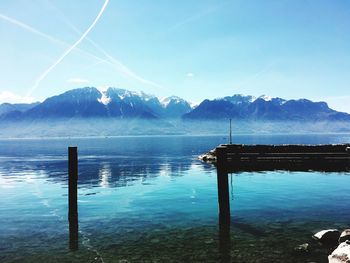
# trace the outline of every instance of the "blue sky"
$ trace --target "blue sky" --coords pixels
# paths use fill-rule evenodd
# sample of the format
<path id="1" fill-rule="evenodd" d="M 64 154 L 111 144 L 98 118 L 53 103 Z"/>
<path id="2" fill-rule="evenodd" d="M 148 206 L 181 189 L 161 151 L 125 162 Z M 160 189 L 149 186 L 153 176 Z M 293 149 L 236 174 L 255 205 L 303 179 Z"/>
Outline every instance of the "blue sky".
<path id="1" fill-rule="evenodd" d="M 206 98 L 211 99 L 239 93 L 258 96 L 263 94 L 289 99 L 305 97 L 314 100 L 325 100 L 335 109 L 350 112 L 350 2 L 345 0 L 263 0 L 226 1 L 190 0 L 169 1 L 133 0 L 124 1 L 110 0 L 69 1 L 65 0 L 5 0 L 0 2 L 0 72 L 0 101 L 20 101 L 41 100 L 73 88 L 88 86 L 104 87 L 111 86 L 150 93 L 160 97 L 176 95 L 197 103 Z M 100 16 L 85 38 L 79 39 L 93 23 L 100 12 Z M 78 44 L 70 51 L 73 44 Z"/>

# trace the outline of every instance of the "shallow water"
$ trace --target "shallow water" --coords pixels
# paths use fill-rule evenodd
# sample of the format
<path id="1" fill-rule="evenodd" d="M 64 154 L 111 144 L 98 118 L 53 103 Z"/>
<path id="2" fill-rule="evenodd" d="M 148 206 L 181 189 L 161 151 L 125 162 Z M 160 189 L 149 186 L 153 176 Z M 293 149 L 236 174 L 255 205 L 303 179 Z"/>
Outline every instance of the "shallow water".
<path id="1" fill-rule="evenodd" d="M 350 173 L 286 172 L 239 173 L 230 175 L 231 228 L 228 236 L 219 231 L 217 209 L 216 168 L 197 161 L 197 156 L 228 140 L 223 136 L 163 136 L 158 137 L 135 137 L 29 140 L 0 140 L 0 262 L 198 262 L 326 262 L 330 248 L 325 248 L 310 239 L 313 233 L 324 228 L 348 228 L 350 213 L 348 203 L 350 199 Z M 77 145 L 79 153 L 78 205 L 79 209 L 79 250 L 70 252 L 67 213 L 67 145 Z M 312 135 L 236 136 L 234 142 L 247 144 L 266 143 L 280 144 L 285 143 L 341 143 L 350 141 L 350 135 Z M 310 253 L 301 254 L 295 253 L 294 248 L 302 243 L 310 243 Z"/>

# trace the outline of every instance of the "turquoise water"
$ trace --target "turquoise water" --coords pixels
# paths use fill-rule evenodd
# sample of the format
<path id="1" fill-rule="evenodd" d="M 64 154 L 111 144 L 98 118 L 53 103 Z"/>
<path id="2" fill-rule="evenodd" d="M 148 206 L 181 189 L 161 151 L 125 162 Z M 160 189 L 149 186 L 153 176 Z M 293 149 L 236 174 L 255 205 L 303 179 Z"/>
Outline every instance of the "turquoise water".
<path id="1" fill-rule="evenodd" d="M 323 247 L 311 240 L 312 233 L 325 228 L 349 228 L 350 173 L 284 172 L 239 173 L 230 175 L 231 218 L 230 243 L 219 234 L 217 206 L 216 169 L 212 166 L 197 161 L 197 156 L 228 140 L 223 136 L 170 136 L 164 137 L 136 137 L 28 140 L 0 140 L 0 262 L 218 262 L 222 261 L 247 262 L 326 262 L 330 249 Z M 69 249 L 69 236 L 67 214 L 67 149 L 68 145 L 77 145 L 79 154 L 78 208 L 79 212 L 79 248 L 76 252 Z M 248 144 L 265 143 L 308 143 L 312 144 L 350 142 L 350 135 L 307 135 L 241 136 L 235 137 L 235 142 Z M 302 243 L 309 243 L 312 249 L 307 253 L 295 253 L 294 248 Z M 226 251 L 222 250 L 223 242 L 227 243 Z"/>

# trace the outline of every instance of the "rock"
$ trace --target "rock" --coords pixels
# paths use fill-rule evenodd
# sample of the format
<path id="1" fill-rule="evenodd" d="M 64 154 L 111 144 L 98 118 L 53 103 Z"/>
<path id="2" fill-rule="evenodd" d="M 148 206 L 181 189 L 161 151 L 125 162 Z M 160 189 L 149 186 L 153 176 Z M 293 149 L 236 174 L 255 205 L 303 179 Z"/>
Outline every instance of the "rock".
<path id="1" fill-rule="evenodd" d="M 205 155 L 201 155 L 200 154 L 199 159 L 205 162 L 211 163 L 216 161 L 216 157 L 209 154 L 203 154 Z"/>
<path id="2" fill-rule="evenodd" d="M 211 163 L 215 163 L 216 161 L 216 155 L 215 150 L 210 150 L 208 153 L 200 155 L 199 157 L 198 155 L 198 159 L 203 161 L 204 162 Z"/>
<path id="3" fill-rule="evenodd" d="M 294 248 L 294 252 L 296 252 L 298 254 L 304 254 L 309 252 L 309 244 L 307 243 L 303 243 L 305 244 L 302 244 Z"/>
<path id="4" fill-rule="evenodd" d="M 208 239 L 210 240 L 206 240 L 205 243 L 206 244 L 210 244 L 214 243 L 214 240 L 212 239 Z"/>
<path id="5" fill-rule="evenodd" d="M 324 230 L 320 231 L 313 235 L 313 238 L 319 241 L 324 244 L 334 245 L 338 243 L 338 240 L 340 236 L 340 231 L 336 229 L 327 229 L 329 230 Z"/>
<path id="6" fill-rule="evenodd" d="M 155 244 L 160 242 L 161 241 L 157 238 L 154 238 L 149 241 L 154 244 Z"/>
<path id="7" fill-rule="evenodd" d="M 350 240 L 350 229 L 345 229 L 341 234 L 339 238 L 339 244 L 345 242 L 345 241 Z"/>
<path id="8" fill-rule="evenodd" d="M 346 241 L 342 243 L 332 252 L 332 254 L 328 256 L 328 262 L 331 263 L 350 263 L 350 241 Z"/>

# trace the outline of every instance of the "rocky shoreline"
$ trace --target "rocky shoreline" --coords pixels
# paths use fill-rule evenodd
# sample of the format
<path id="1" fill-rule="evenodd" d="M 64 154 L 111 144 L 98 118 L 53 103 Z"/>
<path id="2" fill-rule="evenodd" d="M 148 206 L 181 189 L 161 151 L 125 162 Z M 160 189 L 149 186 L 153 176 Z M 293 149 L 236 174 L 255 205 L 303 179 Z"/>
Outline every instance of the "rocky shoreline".
<path id="1" fill-rule="evenodd" d="M 311 237 L 322 245 L 326 249 L 330 249 L 331 253 L 328 257 L 328 263 L 350 263 L 350 229 L 346 229 L 341 232 L 337 229 L 326 229 L 328 230 L 323 230 L 316 233 Z M 305 254 L 309 253 L 312 249 L 309 243 L 305 243 L 294 248 L 294 252 L 301 254 Z"/>

